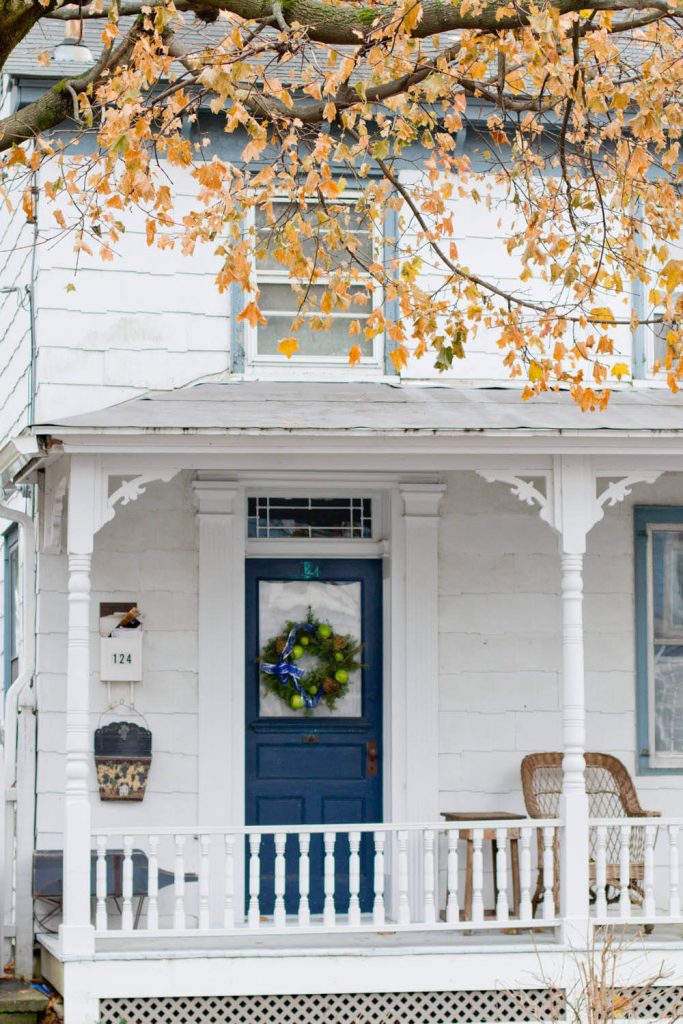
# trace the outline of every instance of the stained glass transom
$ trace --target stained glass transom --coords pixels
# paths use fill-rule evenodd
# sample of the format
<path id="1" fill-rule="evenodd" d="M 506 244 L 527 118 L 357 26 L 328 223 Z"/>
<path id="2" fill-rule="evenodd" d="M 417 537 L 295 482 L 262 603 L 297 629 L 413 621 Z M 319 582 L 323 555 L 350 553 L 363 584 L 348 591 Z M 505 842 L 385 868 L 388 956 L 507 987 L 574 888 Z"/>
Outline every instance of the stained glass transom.
<path id="1" fill-rule="evenodd" d="M 282 497 L 261 496 L 248 498 L 248 538 L 344 538 L 367 539 L 372 538 L 372 499 L 365 497 L 352 497 L 344 496 L 323 498 L 307 497 Z"/>

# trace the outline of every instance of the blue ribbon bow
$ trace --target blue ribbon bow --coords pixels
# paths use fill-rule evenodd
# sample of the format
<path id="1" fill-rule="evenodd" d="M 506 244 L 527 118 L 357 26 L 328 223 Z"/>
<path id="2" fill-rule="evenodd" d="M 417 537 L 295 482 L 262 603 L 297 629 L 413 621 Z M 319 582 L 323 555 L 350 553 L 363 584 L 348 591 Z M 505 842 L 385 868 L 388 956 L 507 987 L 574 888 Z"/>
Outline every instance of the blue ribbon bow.
<path id="1" fill-rule="evenodd" d="M 319 687 L 318 691 L 313 697 L 302 688 L 300 680 L 305 676 L 304 671 L 287 660 L 296 642 L 297 635 L 300 630 L 311 633 L 315 633 L 315 628 L 308 623 L 301 623 L 294 626 L 289 632 L 286 643 L 277 663 L 262 663 L 261 668 L 263 672 L 276 676 L 280 684 L 284 687 L 292 685 L 302 698 L 306 708 L 315 708 L 321 700 L 323 693 L 322 687 Z"/>

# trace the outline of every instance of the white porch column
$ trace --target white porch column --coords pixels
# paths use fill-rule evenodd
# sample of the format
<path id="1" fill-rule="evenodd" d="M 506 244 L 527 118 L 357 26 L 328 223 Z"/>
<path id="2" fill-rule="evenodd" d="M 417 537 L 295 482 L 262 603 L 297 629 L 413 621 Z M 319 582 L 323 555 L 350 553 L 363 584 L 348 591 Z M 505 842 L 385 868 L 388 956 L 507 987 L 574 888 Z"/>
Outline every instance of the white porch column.
<path id="1" fill-rule="evenodd" d="M 244 821 L 244 565 L 245 546 L 243 488 L 234 481 L 208 478 L 201 474 L 192 486 L 198 502 L 199 554 L 198 656 L 198 823 L 203 826 L 243 825 Z M 235 878 L 241 878 L 242 843 L 235 846 Z M 235 912 L 239 919 L 243 888 L 238 882 L 235 888 Z M 212 877 L 220 877 L 219 849 L 215 843 Z M 222 911 L 217 888 L 211 917 L 217 919 Z"/>
<path id="2" fill-rule="evenodd" d="M 68 528 L 68 628 L 66 714 L 66 766 L 63 887 L 63 922 L 59 929 L 62 953 L 86 955 L 94 953 L 94 929 L 91 924 L 90 899 L 90 807 L 88 784 L 92 742 L 89 717 L 90 657 L 90 573 L 93 547 L 97 477 L 93 457 L 72 457 L 70 473 Z"/>
<path id="3" fill-rule="evenodd" d="M 439 812 L 438 731 L 439 682 L 438 677 L 438 509 L 445 487 L 440 483 L 406 483 L 399 486 L 404 505 L 405 627 L 405 739 L 404 748 L 406 755 L 405 775 L 406 783 L 405 816 L 407 821 L 436 821 Z"/>
<path id="4" fill-rule="evenodd" d="M 572 944 L 583 944 L 589 938 L 589 811 L 585 785 L 585 694 L 583 604 L 583 560 L 588 532 L 596 520 L 596 483 L 590 460 L 584 457 L 559 457 L 554 460 L 553 486 L 554 524 L 558 531 L 561 560 L 562 640 L 562 690 L 563 779 L 561 802 L 561 816 L 563 823 L 562 853 L 560 871 L 561 912 L 565 939 Z"/>

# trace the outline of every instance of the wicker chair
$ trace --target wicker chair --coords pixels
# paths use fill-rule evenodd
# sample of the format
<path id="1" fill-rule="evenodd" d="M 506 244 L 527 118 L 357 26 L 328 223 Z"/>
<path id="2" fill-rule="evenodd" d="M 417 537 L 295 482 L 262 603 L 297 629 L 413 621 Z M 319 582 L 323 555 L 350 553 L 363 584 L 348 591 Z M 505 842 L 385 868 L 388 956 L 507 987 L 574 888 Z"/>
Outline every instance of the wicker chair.
<path id="1" fill-rule="evenodd" d="M 601 753 L 585 753 L 585 776 L 590 818 L 658 817 L 661 812 L 644 810 L 641 806 L 631 778 L 625 766 L 614 756 Z M 533 818 L 555 818 L 559 816 L 562 781 L 562 752 L 548 752 L 527 755 L 521 763 L 521 780 L 527 813 Z M 630 835 L 630 872 L 629 887 L 632 901 L 641 905 L 643 898 L 642 882 L 644 875 L 644 829 L 632 827 Z M 606 852 L 607 902 L 614 902 L 618 897 L 620 873 L 619 858 L 620 838 L 618 830 L 609 828 L 607 837 Z M 543 893 L 542 838 L 539 832 L 539 868 L 536 888 L 532 902 L 534 915 Z M 595 852 L 596 836 L 591 829 L 589 877 L 591 886 L 595 885 Z M 557 891 L 559 859 L 556 838 L 555 861 L 555 886 Z M 596 895 L 591 887 L 591 900 Z"/>

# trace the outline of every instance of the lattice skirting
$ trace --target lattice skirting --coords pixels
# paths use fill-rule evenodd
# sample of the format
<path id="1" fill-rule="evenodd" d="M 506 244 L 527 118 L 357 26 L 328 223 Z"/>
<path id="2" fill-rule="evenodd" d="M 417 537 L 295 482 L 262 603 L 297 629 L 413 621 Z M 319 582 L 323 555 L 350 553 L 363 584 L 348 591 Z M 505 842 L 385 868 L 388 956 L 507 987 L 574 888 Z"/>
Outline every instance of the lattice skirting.
<path id="1" fill-rule="evenodd" d="M 622 989 L 617 992 L 617 1015 L 627 1018 L 636 1019 L 661 1020 L 680 1020 L 683 1016 L 683 987 L 677 986 L 654 986 L 647 989 Z"/>
<path id="2" fill-rule="evenodd" d="M 420 993 L 365 993 L 359 994 L 141 998 L 105 999 L 100 1001 L 100 1024 L 457 1024 L 489 1024 L 495 1022 L 549 1023 L 563 1019 L 565 1014 L 564 991 L 549 989 L 534 990 L 434 992 Z"/>

